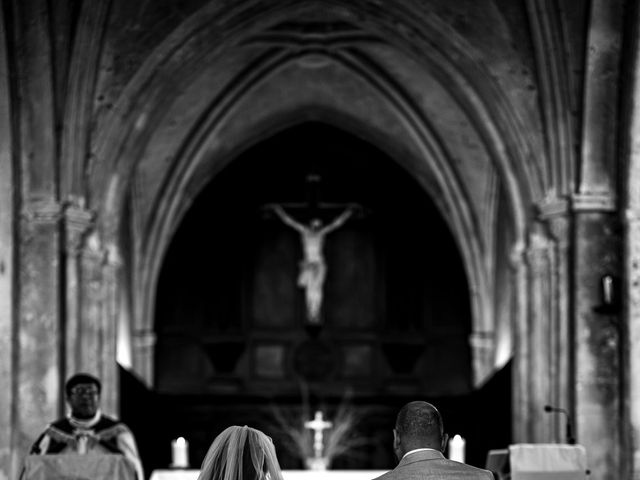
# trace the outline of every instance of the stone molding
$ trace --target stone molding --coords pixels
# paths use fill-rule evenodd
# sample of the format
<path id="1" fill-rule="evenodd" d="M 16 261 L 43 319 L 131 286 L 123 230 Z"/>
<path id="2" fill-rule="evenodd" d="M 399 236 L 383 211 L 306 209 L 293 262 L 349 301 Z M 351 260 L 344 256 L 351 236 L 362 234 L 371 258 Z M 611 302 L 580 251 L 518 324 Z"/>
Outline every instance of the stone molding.
<path id="1" fill-rule="evenodd" d="M 474 331 L 469 336 L 469 343 L 472 348 L 479 350 L 487 351 L 491 351 L 495 348 L 495 343 L 494 332 L 484 332 Z"/>
<path id="2" fill-rule="evenodd" d="M 577 193 L 572 196 L 571 203 L 572 212 L 615 212 L 617 209 L 617 199 L 615 195 L 611 193 L 607 193 L 603 192 L 599 193 Z"/>
<path id="3" fill-rule="evenodd" d="M 157 337 L 154 331 L 134 331 L 132 334 L 132 342 L 134 347 L 141 348 L 151 348 L 155 346 L 157 341 Z"/>
<path id="4" fill-rule="evenodd" d="M 63 208 L 61 204 L 57 202 L 49 200 L 36 200 L 25 204 L 22 209 L 21 216 L 23 220 L 30 224 L 54 224 L 59 222 L 63 215 Z"/>

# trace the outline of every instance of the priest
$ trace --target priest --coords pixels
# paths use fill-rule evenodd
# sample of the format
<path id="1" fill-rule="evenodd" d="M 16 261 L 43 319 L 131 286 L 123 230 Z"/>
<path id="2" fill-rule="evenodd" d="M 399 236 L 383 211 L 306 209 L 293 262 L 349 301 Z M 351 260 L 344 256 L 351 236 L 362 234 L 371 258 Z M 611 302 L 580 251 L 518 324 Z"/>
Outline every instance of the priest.
<path id="1" fill-rule="evenodd" d="M 84 373 L 78 373 L 69 378 L 65 385 L 66 400 L 70 408 L 69 415 L 50 424 L 38 438 L 31 448 L 30 454 L 57 454 L 76 453 L 83 454 L 87 453 L 118 454 L 124 455 L 132 464 L 135 469 L 138 480 L 144 480 L 143 470 L 134 437 L 130 429 L 123 423 L 102 413 L 100 407 L 101 382 L 94 376 Z"/>

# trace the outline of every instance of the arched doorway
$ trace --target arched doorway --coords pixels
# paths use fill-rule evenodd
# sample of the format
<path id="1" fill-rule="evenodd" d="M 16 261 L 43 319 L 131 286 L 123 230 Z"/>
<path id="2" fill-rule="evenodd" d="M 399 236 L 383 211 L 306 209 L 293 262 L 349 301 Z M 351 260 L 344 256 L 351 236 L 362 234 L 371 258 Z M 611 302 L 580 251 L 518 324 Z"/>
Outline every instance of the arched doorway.
<path id="1" fill-rule="evenodd" d="M 472 330 L 468 287 L 462 260 L 448 226 L 423 188 L 393 158 L 357 137 L 318 121 L 296 125 L 260 142 L 237 157 L 205 187 L 183 219 L 167 251 L 159 277 L 155 312 L 156 350 L 155 404 L 178 415 L 153 437 L 161 445 L 182 434 L 192 442 L 192 462 L 199 463 L 214 435 L 231 423 L 250 424 L 269 431 L 275 439 L 284 468 L 299 468 L 300 460 L 289 450 L 276 418 L 279 411 L 289 417 L 308 413 L 305 409 L 323 408 L 329 415 L 335 415 L 346 395 L 361 422 L 354 430 L 367 449 L 335 459 L 344 468 L 390 468 L 393 464 L 390 433 L 398 407 L 417 397 L 440 403 L 449 431 L 480 439 L 468 454 L 480 464 L 490 442 L 480 422 L 469 417 L 470 403 L 481 404 L 483 392 L 473 391 L 471 354 L 468 340 Z M 329 219 L 343 204 L 357 203 L 363 210 L 327 239 L 325 253 L 328 267 L 322 328 L 309 329 L 305 324 L 303 293 L 295 284 L 301 251 L 298 235 L 264 210 L 264 204 L 281 203 L 304 220 L 311 197 L 328 207 L 319 213 Z M 510 433 L 510 383 L 508 373 L 501 378 L 502 400 L 492 403 L 499 427 L 492 432 L 497 446 L 508 443 Z M 158 457 L 156 466 L 166 465 L 168 458 Z"/>

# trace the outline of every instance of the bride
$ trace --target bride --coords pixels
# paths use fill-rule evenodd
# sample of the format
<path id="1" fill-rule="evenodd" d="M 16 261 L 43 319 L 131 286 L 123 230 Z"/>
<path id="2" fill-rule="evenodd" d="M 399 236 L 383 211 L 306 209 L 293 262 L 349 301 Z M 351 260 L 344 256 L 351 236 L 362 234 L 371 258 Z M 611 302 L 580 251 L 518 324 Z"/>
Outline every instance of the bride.
<path id="1" fill-rule="evenodd" d="M 261 431 L 245 426 L 231 426 L 226 429 L 215 438 L 203 462 L 198 480 L 283 480 L 272 439 Z"/>

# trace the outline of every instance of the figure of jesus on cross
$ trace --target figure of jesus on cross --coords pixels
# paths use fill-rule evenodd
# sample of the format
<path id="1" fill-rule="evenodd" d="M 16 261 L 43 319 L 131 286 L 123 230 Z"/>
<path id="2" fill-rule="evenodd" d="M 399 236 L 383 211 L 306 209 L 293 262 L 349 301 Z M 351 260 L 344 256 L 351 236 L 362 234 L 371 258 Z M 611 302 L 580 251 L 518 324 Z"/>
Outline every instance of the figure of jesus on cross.
<path id="1" fill-rule="evenodd" d="M 343 225 L 353 213 L 353 207 L 349 206 L 338 216 L 328 224 L 323 226 L 322 221 L 318 218 L 313 218 L 307 226 L 291 217 L 280 205 L 272 205 L 273 210 L 284 223 L 300 233 L 304 257 L 300 264 L 300 270 L 297 282 L 298 286 L 306 289 L 305 294 L 308 322 L 316 325 L 320 323 L 320 315 L 323 293 L 323 286 L 327 269 L 323 254 L 323 248 L 326 235 Z"/>

